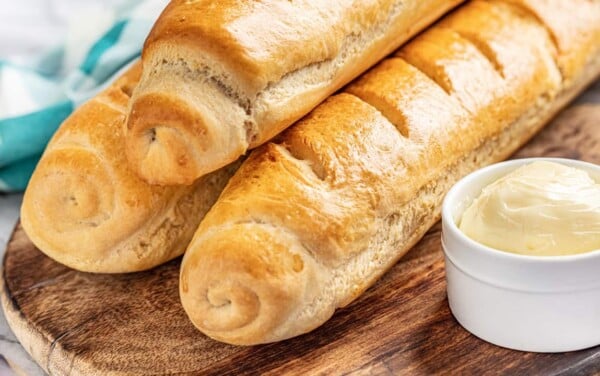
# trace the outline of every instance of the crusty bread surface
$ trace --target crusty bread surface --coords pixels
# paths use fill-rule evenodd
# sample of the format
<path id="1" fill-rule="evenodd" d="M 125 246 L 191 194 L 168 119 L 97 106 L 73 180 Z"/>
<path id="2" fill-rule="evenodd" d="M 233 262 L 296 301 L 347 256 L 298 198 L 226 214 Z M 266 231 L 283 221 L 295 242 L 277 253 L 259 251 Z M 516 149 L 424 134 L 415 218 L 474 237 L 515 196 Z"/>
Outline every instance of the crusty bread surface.
<path id="1" fill-rule="evenodd" d="M 82 271 L 108 273 L 139 271 L 153 267 L 182 254 L 201 219 L 215 200 L 235 169 L 233 165 L 206 176 L 191 186 L 183 187 L 167 187 L 151 186 L 139 178 L 128 168 L 124 150 L 123 127 L 130 94 L 140 77 L 141 65 L 137 63 L 106 90 L 75 111 L 61 126 L 49 144 L 32 177 L 25 193 L 21 211 L 21 222 L 28 236 L 39 249 L 58 262 Z"/>
<path id="2" fill-rule="evenodd" d="M 464 5 L 327 101 L 277 138 L 252 152 L 200 225 L 183 258 L 180 279 L 180 293 L 183 307 L 197 328 L 214 339 L 232 344 L 249 345 L 278 341 L 305 333 L 323 324 L 337 308 L 349 304 L 409 250 L 438 219 L 443 196 L 456 181 L 473 170 L 508 157 L 600 73 L 600 2 L 587 0 L 570 1 L 567 12 L 562 0 L 475 0 Z"/>
<path id="3" fill-rule="evenodd" d="M 148 182 L 160 184 L 189 184 L 197 178 L 235 160 L 249 149 L 264 143 L 313 109 L 318 103 L 366 70 L 463 0 L 394 0 L 290 1 L 284 0 L 250 1 L 235 0 L 217 1 L 203 0 L 197 1 L 173 0 L 160 17 L 147 40 L 143 52 L 143 73 L 140 84 L 134 93 L 127 122 L 126 137 L 128 158 L 134 170 Z"/>

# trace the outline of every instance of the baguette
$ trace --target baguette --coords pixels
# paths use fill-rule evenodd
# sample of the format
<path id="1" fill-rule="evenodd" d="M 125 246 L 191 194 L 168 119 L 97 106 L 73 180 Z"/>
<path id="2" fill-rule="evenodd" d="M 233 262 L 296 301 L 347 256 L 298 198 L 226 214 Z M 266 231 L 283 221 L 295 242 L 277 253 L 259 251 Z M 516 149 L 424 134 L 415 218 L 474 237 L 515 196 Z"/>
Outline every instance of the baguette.
<path id="1" fill-rule="evenodd" d="M 190 187 L 164 187 L 150 186 L 128 169 L 123 151 L 123 128 L 130 92 L 139 79 L 142 66 L 138 63 L 107 89 L 74 112 L 61 126 L 49 144 L 32 177 L 25 193 L 21 211 L 21 222 L 30 239 L 45 254 L 63 264 L 80 271 L 109 273 L 138 271 L 150 268 L 174 258 L 183 252 L 203 216 L 218 196 L 234 169 L 235 165 L 208 175 Z"/>
<path id="2" fill-rule="evenodd" d="M 216 2 L 207 0 L 193 1 L 173 0 L 157 21 L 145 44 L 143 52 L 143 74 L 141 82 L 132 99 L 126 130 L 127 154 L 132 168 L 144 179 L 153 184 L 189 184 L 198 178 L 235 160 L 249 149 L 264 143 L 310 111 L 320 102 L 391 52 L 463 0 L 393 0 L 291 1 L 283 0 L 253 1 L 229 0 Z"/>
<path id="3" fill-rule="evenodd" d="M 478 168 L 506 158 L 534 134 L 558 111 L 600 73 L 600 15 L 599 2 L 580 0 L 569 2 L 569 12 L 563 13 L 562 0 L 474 1 L 464 5 L 326 102 L 278 138 L 252 152 L 202 222 L 186 252 L 181 266 L 180 295 L 185 311 L 199 330 L 220 341 L 244 346 L 286 339 L 312 330 L 324 323 L 339 308 L 351 303 L 412 247 L 439 218 L 441 203 L 446 191 L 461 177 Z M 555 43 L 563 33 L 572 34 L 571 42 Z"/>

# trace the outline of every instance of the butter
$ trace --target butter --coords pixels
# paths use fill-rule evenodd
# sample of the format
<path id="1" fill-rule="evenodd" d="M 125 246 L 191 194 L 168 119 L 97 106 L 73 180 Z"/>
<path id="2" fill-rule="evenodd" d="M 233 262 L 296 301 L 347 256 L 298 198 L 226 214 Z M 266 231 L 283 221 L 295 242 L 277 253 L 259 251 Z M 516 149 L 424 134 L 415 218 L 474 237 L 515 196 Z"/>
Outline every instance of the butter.
<path id="1" fill-rule="evenodd" d="M 522 167 L 505 176 L 483 189 L 482 193 L 465 211 L 459 224 L 460 230 L 469 237 L 482 244 L 500 250 L 515 253 L 538 256 L 571 255 L 600 249 L 600 185 L 596 182 L 584 171 L 552 162 L 538 161 Z"/>

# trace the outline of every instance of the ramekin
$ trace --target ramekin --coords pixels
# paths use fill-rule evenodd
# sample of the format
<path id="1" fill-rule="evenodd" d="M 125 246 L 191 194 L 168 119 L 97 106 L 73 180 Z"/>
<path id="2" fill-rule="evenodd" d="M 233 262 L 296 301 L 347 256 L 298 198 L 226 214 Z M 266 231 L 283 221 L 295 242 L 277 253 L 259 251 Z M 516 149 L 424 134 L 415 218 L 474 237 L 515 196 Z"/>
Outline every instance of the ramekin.
<path id="1" fill-rule="evenodd" d="M 552 158 L 528 158 L 499 163 L 479 170 L 458 181 L 445 197 L 442 210 L 442 246 L 444 250 L 448 299 L 450 308 L 457 321 L 467 330 L 476 336 L 493 344 L 512 349 L 536 352 L 561 352 L 579 350 L 600 344 L 600 250 L 570 256 L 529 256 L 504 252 L 483 245 L 469 238 L 458 229 L 457 224 L 466 209 L 481 192 L 484 187 L 521 166 L 540 160 L 551 161 L 587 171 L 594 180 L 600 183 L 600 166 L 575 160 Z"/>

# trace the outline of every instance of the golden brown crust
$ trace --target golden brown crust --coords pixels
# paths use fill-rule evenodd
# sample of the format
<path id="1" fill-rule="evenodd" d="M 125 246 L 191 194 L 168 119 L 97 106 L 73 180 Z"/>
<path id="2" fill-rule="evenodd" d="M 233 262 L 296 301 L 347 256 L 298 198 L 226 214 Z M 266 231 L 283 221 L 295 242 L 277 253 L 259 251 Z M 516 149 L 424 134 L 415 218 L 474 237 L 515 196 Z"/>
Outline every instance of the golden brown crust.
<path id="1" fill-rule="evenodd" d="M 216 2 L 175 0 L 167 7 L 157 22 L 145 45 L 143 56 L 144 74 L 132 101 L 128 126 L 127 142 L 128 158 L 136 172 L 148 181 L 164 184 L 185 184 L 236 159 L 248 149 L 264 143 L 310 111 L 319 103 L 463 0 L 402 1 L 398 0 L 293 1 L 275 0 L 255 2 L 232 0 Z M 159 107 L 150 115 L 146 115 L 152 106 Z M 162 127 L 164 137 L 154 131 Z M 213 138 L 203 141 L 204 133 Z M 183 152 L 185 163 L 178 163 Z M 159 96 L 171 101 L 157 100 Z M 170 168 L 151 168 L 164 165 Z"/>
<path id="2" fill-rule="evenodd" d="M 181 254 L 200 220 L 215 200 L 233 171 L 228 168 L 207 176 L 191 187 L 164 187 L 148 185 L 129 169 L 123 151 L 123 125 L 131 88 L 137 84 L 141 73 L 140 63 L 136 64 L 105 91 L 76 110 L 61 126 L 49 144 L 32 177 L 25 194 L 21 212 L 23 226 L 31 240 L 47 255 L 66 265 L 79 270 L 91 272 L 131 272 L 150 268 L 167 261 Z"/>
<path id="3" fill-rule="evenodd" d="M 574 0 L 570 1 L 556 0 L 505 0 L 522 8 L 538 18 L 545 26 L 550 33 L 558 50 L 557 62 L 565 80 L 572 80 L 582 75 L 581 71 L 589 62 L 590 56 L 589 51 L 597 50 L 600 45 L 600 29 L 598 25 L 600 18 L 600 2 L 596 0 Z"/>
<path id="4" fill-rule="evenodd" d="M 217 3 L 211 0 L 190 1 L 186 0 L 173 0 L 163 12 L 147 39 L 144 50 L 144 61 L 164 44 L 189 45 L 199 55 L 208 56 L 226 66 L 226 70 L 243 88 L 243 92 L 249 96 L 254 95 L 268 85 L 281 79 L 284 75 L 318 62 L 333 59 L 342 50 L 345 39 L 354 34 L 366 32 L 376 27 L 397 11 L 398 2 L 393 0 L 293 1 L 272 0 L 262 1 L 222 0 Z M 422 17 L 416 5 L 404 6 L 402 17 L 414 21 Z M 432 8 L 444 2 L 425 1 L 434 4 L 422 6 L 422 9 Z M 450 5 L 443 5 L 447 10 Z"/>
<path id="5" fill-rule="evenodd" d="M 563 56 L 543 23 L 527 9 L 507 2 L 475 0 L 465 5 L 354 82 L 341 94 L 331 97 L 280 137 L 254 151 L 232 179 L 193 237 L 182 264 L 180 292 L 184 308 L 199 329 L 216 340 L 245 345 L 276 341 L 307 332 L 322 324 L 336 309 L 351 302 L 412 246 L 437 219 L 443 195 L 458 178 L 477 168 L 506 157 L 541 127 L 562 105 L 600 72 L 600 45 L 590 49 L 586 39 L 578 46 L 570 46 L 587 64 L 576 67 L 577 77 L 563 78 L 559 69 Z M 219 289 L 219 302 L 228 302 L 228 321 L 219 321 L 217 314 L 222 305 L 206 299 L 198 305 L 199 297 L 211 295 L 213 286 L 228 285 L 228 289 Z M 261 309 L 257 312 L 239 296 L 240 289 L 256 298 Z M 600 18 L 588 28 L 590 38 L 600 27 Z M 295 272 L 291 260 L 302 259 L 304 268 Z M 226 255 L 224 263 L 217 262 L 216 254 Z M 269 237 L 262 236 L 258 230 L 268 231 Z M 252 274 L 251 269 L 267 272 Z"/>
<path id="6" fill-rule="evenodd" d="M 302 305 L 304 300 L 312 300 L 322 281 L 319 273 L 314 272 L 320 268 L 313 259 L 301 253 L 296 240 L 293 236 L 281 232 L 269 225 L 249 222 L 223 227 L 209 235 L 212 246 L 207 252 L 193 254 L 188 258 L 180 280 L 180 289 L 185 295 L 189 291 L 193 292 L 193 304 L 201 308 L 191 313 L 193 322 L 203 322 L 203 326 L 214 333 L 214 338 L 224 341 L 243 344 L 247 342 L 246 338 L 256 332 L 268 333 L 278 329 L 297 305 Z M 231 271 L 235 278 L 230 279 L 214 272 L 224 268 Z M 239 253 L 238 250 L 250 246 L 255 252 Z M 194 279 L 190 281 L 187 275 L 189 270 L 194 273 Z M 230 335 L 232 327 L 237 329 L 234 335 Z M 207 314 L 194 317 L 195 312 Z M 222 337 L 218 334 L 222 331 L 226 334 Z"/>

